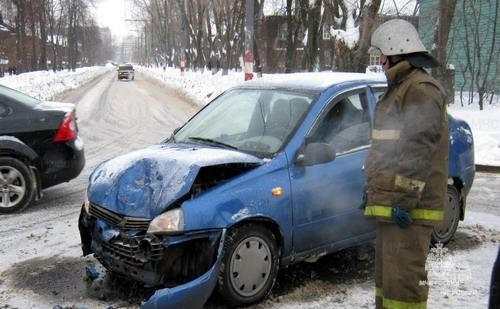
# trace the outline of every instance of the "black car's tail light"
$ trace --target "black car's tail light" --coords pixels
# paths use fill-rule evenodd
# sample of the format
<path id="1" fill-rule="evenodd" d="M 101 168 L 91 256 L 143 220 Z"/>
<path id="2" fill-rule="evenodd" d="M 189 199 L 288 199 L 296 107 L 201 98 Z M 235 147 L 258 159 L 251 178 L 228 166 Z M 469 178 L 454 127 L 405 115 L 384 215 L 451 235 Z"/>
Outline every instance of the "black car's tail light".
<path id="1" fill-rule="evenodd" d="M 74 140 L 77 136 L 77 131 L 76 122 L 74 114 L 74 112 L 68 112 L 65 116 L 54 138 L 55 143 L 56 142 L 63 142 L 70 141 Z"/>

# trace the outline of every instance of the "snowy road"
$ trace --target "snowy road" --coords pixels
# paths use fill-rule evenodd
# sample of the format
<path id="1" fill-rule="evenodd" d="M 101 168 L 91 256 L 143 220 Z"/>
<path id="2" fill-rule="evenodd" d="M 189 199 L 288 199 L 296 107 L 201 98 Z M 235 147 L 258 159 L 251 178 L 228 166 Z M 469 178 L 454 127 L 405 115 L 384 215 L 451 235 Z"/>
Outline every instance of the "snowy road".
<path id="1" fill-rule="evenodd" d="M 5 303 L 22 308 L 51 308 L 54 304 L 75 302 L 98 308 L 105 306 L 106 302 L 88 302 L 79 298 L 85 297 L 85 284 L 81 279 L 83 262 L 79 257 L 81 253 L 77 224 L 77 220 L 89 175 L 97 164 L 116 155 L 159 142 L 170 135 L 175 128 L 184 122 L 198 109 L 172 92 L 138 75 L 134 81 L 117 81 L 114 73 L 108 73 L 81 89 L 68 94 L 60 100 L 76 103 L 79 130 L 85 145 L 86 167 L 79 177 L 69 182 L 44 191 L 44 197 L 19 214 L 6 215 L 0 216 L 0 273 L 4 272 L 0 278 L 0 308 Z"/>
<path id="2" fill-rule="evenodd" d="M 107 282 L 95 282 L 90 286 L 83 280 L 85 265 L 97 263 L 92 257 L 82 258 L 77 224 L 77 220 L 88 176 L 98 163 L 119 154 L 161 141 L 198 109 L 173 90 L 162 87 L 138 74 L 133 82 L 117 82 L 114 73 L 108 73 L 83 88 L 68 94 L 63 100 L 77 103 L 77 112 L 80 134 L 84 138 L 87 164 L 81 175 L 69 183 L 60 185 L 45 191 L 42 199 L 20 214 L 0 216 L 0 308 L 51 308 L 55 304 L 93 308 L 137 308 L 137 304 L 148 291 L 133 285 Z M 263 302 L 249 308 L 373 308 L 374 289 L 373 276 L 373 247 L 365 246 L 359 249 L 346 250 L 323 258 L 314 264 L 301 263 L 280 271 L 278 280 L 270 296 Z M 457 287 L 440 287 L 432 289 L 429 308 L 485 308 L 491 268 L 500 240 L 500 208 L 497 201 L 500 196 L 500 175 L 478 174 L 469 198 L 469 206 L 465 222 L 461 223 L 455 239 L 449 246 L 450 252 L 471 269 L 471 279 Z M 216 297 L 210 299 L 207 308 L 227 308 L 221 300 Z"/>

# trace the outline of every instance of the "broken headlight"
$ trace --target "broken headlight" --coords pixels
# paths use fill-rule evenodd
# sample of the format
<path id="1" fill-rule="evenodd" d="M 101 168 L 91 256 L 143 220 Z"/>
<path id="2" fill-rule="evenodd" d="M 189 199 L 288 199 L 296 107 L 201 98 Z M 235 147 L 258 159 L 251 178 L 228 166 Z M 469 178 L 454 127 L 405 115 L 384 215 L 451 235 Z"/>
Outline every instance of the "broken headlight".
<path id="1" fill-rule="evenodd" d="M 83 201 L 82 209 L 86 212 L 84 213 L 89 214 L 90 208 L 90 203 L 87 197 L 87 194 L 85 194 L 84 203 Z"/>
<path id="2" fill-rule="evenodd" d="M 158 216 L 152 220 L 147 231 L 148 234 L 166 234 L 182 232 L 184 228 L 184 217 L 183 212 L 181 208 L 177 208 L 166 212 Z"/>

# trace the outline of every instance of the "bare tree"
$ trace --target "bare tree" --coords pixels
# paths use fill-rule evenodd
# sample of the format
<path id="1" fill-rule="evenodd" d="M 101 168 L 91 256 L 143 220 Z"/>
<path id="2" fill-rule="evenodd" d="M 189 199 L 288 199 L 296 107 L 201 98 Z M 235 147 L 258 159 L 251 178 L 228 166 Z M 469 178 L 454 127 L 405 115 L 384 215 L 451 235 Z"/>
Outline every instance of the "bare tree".
<path id="1" fill-rule="evenodd" d="M 489 99 L 491 104 L 495 91 L 496 79 L 498 78 L 496 72 L 490 75 L 491 63 L 498 63 L 499 57 L 497 35 L 499 5 L 498 1 L 464 1 L 461 8 L 462 10 L 461 22 L 465 31 L 464 48 L 466 56 L 464 62 L 460 63 L 462 74 L 467 75 L 461 88 L 461 95 L 464 89 L 468 89 L 468 103 L 471 104 L 474 99 L 474 93 L 476 91 L 479 99 L 478 103 L 481 111 L 484 107 L 485 101 Z M 492 16 L 486 20 L 486 16 Z"/>
<path id="2" fill-rule="evenodd" d="M 52 53 L 52 57 L 51 61 L 52 69 L 55 72 L 57 69 L 62 67 L 62 33 L 64 20 L 63 9 L 61 4 L 59 0 L 45 0 L 46 19 L 49 33 L 49 40 Z"/>
<path id="3" fill-rule="evenodd" d="M 265 0 L 254 0 L 255 23 L 254 28 L 255 29 L 254 33 L 253 50 L 255 65 L 256 70 L 258 73 L 262 73 L 261 60 L 259 50 L 259 46 L 262 36 L 262 24 L 264 20 L 264 8 Z"/>
<path id="4" fill-rule="evenodd" d="M 318 69 L 319 61 L 319 55 L 318 51 L 320 30 L 322 25 L 322 14 L 321 10 L 322 2 L 321 0 L 315 0 L 311 2 L 308 0 L 300 0 L 300 9 L 302 17 L 300 18 L 304 21 L 305 27 L 305 53 L 303 61 L 303 68 L 310 72 Z"/>
<path id="5" fill-rule="evenodd" d="M 285 72 L 288 73 L 292 72 L 294 66 L 296 54 L 296 48 L 298 44 L 299 34 L 300 29 L 302 24 L 301 24 L 299 16 L 299 6 L 295 5 L 295 0 L 287 0 L 286 5 L 286 26 L 287 31 L 286 35 L 287 37 L 285 61 Z"/>
<path id="6" fill-rule="evenodd" d="M 26 27 L 27 19 L 26 17 L 27 5 L 25 0 L 13 0 L 13 4 L 15 5 L 16 13 L 15 21 L 16 39 L 17 44 L 16 45 L 17 54 L 16 63 L 14 67 L 18 74 L 27 70 L 27 65 L 28 61 L 26 49 L 26 41 L 27 43 L 26 34 Z"/>
<path id="7" fill-rule="evenodd" d="M 38 56 L 36 47 L 37 43 L 37 40 L 38 36 L 36 30 L 37 14 L 36 16 L 37 9 L 35 6 L 36 4 L 32 1 L 26 2 L 28 14 L 29 15 L 31 42 L 31 65 L 30 70 L 32 71 L 36 71 L 37 69 L 37 60 Z"/>
<path id="8" fill-rule="evenodd" d="M 47 70 L 47 46 L 46 41 L 47 43 L 46 21 L 47 5 L 46 0 L 39 0 L 37 9 L 38 11 L 38 24 L 40 31 L 40 42 L 41 40 L 40 49 L 40 55 L 39 68 L 43 70 Z"/>
<path id="9" fill-rule="evenodd" d="M 368 63 L 368 51 L 371 35 L 373 29 L 377 22 L 378 14 L 381 4 L 381 0 L 366 1 L 362 0 L 357 2 L 357 6 L 353 6 L 352 2 L 347 3 L 343 0 L 330 0 L 326 8 L 332 10 L 331 14 L 341 21 L 333 21 L 334 34 L 332 38 L 335 54 L 334 62 L 336 68 L 342 71 L 364 71 Z M 352 21 L 359 32 L 359 39 L 355 40 L 351 39 L 350 41 L 343 37 L 349 34 L 344 34 L 348 27 L 352 27 Z M 336 35 L 337 33 L 342 35 Z"/>

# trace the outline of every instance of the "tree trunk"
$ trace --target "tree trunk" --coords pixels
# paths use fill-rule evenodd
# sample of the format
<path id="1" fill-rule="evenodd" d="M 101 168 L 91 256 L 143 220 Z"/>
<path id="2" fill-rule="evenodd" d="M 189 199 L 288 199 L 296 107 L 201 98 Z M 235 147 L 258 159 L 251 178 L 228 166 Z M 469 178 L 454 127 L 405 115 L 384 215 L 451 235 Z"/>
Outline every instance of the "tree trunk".
<path id="1" fill-rule="evenodd" d="M 452 84 L 451 75 L 448 70 L 447 65 L 448 56 L 447 54 L 449 34 L 453 20 L 455 10 L 457 2 L 457 0 L 440 0 L 438 12 L 439 12 L 434 34 L 434 41 L 436 45 L 436 48 L 432 50 L 435 59 L 440 63 L 440 67 L 433 68 L 432 74 L 442 85 L 445 89 L 449 91 L 454 88 Z M 453 100 L 453 94 L 450 94 L 449 99 Z"/>
<path id="2" fill-rule="evenodd" d="M 40 0 L 39 5 L 40 5 L 39 10 L 39 20 L 40 30 L 41 42 L 40 61 L 39 65 L 41 70 L 47 70 L 47 50 L 46 52 L 47 44 L 46 23 L 46 0 Z"/>
<path id="3" fill-rule="evenodd" d="M 321 13 L 321 0 L 315 0 L 315 1 L 312 7 L 308 9 L 308 13 L 307 32 L 308 36 L 306 48 L 306 56 L 305 61 L 306 65 L 306 69 L 310 72 L 314 71 L 318 69 L 318 52 L 320 28 L 322 18 Z"/>
<path id="4" fill-rule="evenodd" d="M 36 33 L 36 20 L 37 20 L 35 12 L 34 5 L 32 1 L 28 4 L 28 7 L 30 16 L 30 20 L 31 42 L 31 53 L 32 51 L 31 58 L 31 71 L 36 71 L 37 69 L 37 56 L 38 58 L 37 52 L 36 45 L 38 37 Z"/>
<path id="5" fill-rule="evenodd" d="M 295 60 L 295 55 L 298 30 L 299 26 L 297 24 L 297 20 L 293 11 L 292 5 L 294 0 L 287 0 L 286 8 L 287 40 L 286 46 L 285 65 L 285 73 L 290 73 L 293 71 Z"/>
<path id="6" fill-rule="evenodd" d="M 23 0 L 14 0 L 14 5 L 16 6 L 17 16 L 15 17 L 16 23 L 16 42 L 17 40 L 16 49 L 16 63 L 13 69 L 15 74 L 21 73 L 27 70 L 27 61 L 26 45 L 26 35 L 25 31 L 26 27 L 26 2 Z"/>

